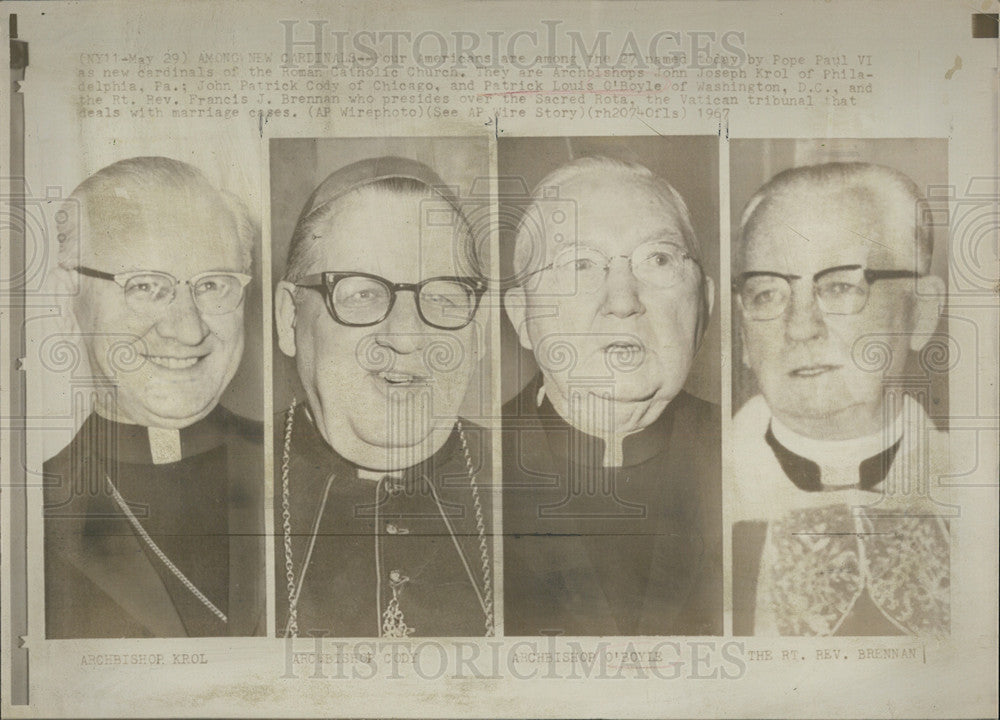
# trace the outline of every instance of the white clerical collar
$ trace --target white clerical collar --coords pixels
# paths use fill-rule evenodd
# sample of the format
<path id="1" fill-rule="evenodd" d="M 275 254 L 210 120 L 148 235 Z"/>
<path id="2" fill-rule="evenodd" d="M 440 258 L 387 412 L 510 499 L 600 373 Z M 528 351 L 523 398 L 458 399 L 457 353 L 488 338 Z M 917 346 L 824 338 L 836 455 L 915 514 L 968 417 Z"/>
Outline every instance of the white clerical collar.
<path id="1" fill-rule="evenodd" d="M 180 430 L 167 428 L 147 427 L 151 457 L 154 464 L 164 464 L 176 462 L 182 460 Z"/>
<path id="2" fill-rule="evenodd" d="M 399 480 L 403 478 L 402 471 L 379 471 L 361 467 L 357 467 L 357 477 L 361 480 L 379 482 L 388 477 L 395 480 Z"/>
<path id="3" fill-rule="evenodd" d="M 859 464 L 895 445 L 901 438 L 903 434 L 902 412 L 900 412 L 890 425 L 875 433 L 861 437 L 842 440 L 822 440 L 806 437 L 789 428 L 776 417 L 771 418 L 771 430 L 776 440 L 790 451 L 819 465 L 823 471 L 823 485 L 855 485 L 858 481 L 857 476 Z"/>
<path id="4" fill-rule="evenodd" d="M 624 465 L 624 438 L 643 430 L 634 430 L 628 433 L 612 433 L 596 435 L 575 425 L 569 418 L 562 418 L 566 423 L 580 432 L 603 441 L 603 455 L 602 464 L 604 468 L 615 467 L 620 467 Z M 542 384 L 536 396 L 536 406 L 541 406 L 546 396 L 544 384 Z"/>

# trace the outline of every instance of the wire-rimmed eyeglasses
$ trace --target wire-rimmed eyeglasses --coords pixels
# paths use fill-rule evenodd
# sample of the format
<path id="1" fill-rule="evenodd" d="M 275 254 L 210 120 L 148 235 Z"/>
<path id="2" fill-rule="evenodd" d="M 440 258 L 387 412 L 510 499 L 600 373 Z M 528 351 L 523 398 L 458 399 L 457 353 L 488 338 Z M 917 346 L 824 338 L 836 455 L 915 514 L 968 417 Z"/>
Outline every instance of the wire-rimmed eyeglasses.
<path id="1" fill-rule="evenodd" d="M 343 325 L 360 327 L 376 325 L 386 319 L 394 306 L 398 292 L 407 291 L 414 293 L 417 312 L 421 320 L 429 326 L 446 330 L 458 330 L 468 325 L 473 319 L 487 284 L 479 278 L 463 276 L 437 276 L 414 283 L 395 283 L 377 275 L 359 272 L 326 271 L 301 278 L 295 286 L 316 290 L 323 294 L 327 309 L 335 321 Z"/>
<path id="2" fill-rule="evenodd" d="M 242 300 L 245 288 L 252 279 L 250 275 L 226 271 L 205 271 L 182 281 L 165 272 L 140 270 L 121 273 L 110 273 L 79 265 L 75 270 L 81 275 L 114 282 L 122 288 L 126 304 L 133 312 L 153 317 L 165 310 L 175 299 L 178 285 L 188 284 L 195 307 L 204 315 L 219 315 L 232 312 L 238 308 Z"/>
<path id="3" fill-rule="evenodd" d="M 639 245 L 630 254 L 609 256 L 597 249 L 583 245 L 573 245 L 559 252 L 548 265 L 525 275 L 525 279 L 539 273 L 549 273 L 557 290 L 564 293 L 580 292 L 585 293 L 595 293 L 605 282 L 612 262 L 618 257 L 627 260 L 632 273 L 640 283 L 655 289 L 665 289 L 675 286 L 682 280 L 685 261 L 690 260 L 697 264 L 697 260 L 685 249 L 673 243 L 662 241 L 651 241 Z"/>
<path id="4" fill-rule="evenodd" d="M 900 279 L 912 279 L 923 277 L 921 272 L 898 269 L 871 269 L 858 265 L 828 267 L 812 276 L 813 293 L 821 310 L 826 314 L 849 315 L 860 313 L 868 303 L 871 284 L 879 280 Z M 802 279 L 802 276 L 768 271 L 750 271 L 740 274 L 734 282 L 734 290 L 743 313 L 747 319 L 763 321 L 777 318 L 785 312 L 791 297 L 791 281 Z"/>

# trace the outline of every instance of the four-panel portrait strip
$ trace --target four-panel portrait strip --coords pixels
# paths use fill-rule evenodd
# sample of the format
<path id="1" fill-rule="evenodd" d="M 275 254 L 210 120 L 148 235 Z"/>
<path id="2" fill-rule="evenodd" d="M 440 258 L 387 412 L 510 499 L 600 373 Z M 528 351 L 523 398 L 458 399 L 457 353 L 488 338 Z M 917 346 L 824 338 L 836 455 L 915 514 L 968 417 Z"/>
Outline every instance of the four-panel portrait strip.
<path id="1" fill-rule="evenodd" d="M 367 638 L 522 636 L 947 636 L 950 628 L 950 539 L 940 478 L 948 473 L 948 376 L 935 354 L 946 342 L 947 233 L 936 225 L 933 188 L 947 184 L 946 139 L 770 139 L 724 140 L 714 136 L 271 139 L 267 207 L 255 211 L 189 160 L 130 156 L 82 178 L 59 217 L 57 282 L 67 289 L 67 313 L 95 386 L 76 430 L 44 460 L 44 628 L 49 639 L 249 636 Z"/>

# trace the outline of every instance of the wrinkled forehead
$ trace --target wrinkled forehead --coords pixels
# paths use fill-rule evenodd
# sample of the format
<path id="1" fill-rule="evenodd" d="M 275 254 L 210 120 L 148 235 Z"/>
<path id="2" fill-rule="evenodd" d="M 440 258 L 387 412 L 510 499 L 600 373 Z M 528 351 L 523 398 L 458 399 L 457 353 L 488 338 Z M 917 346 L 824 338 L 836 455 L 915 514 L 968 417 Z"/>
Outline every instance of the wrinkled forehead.
<path id="1" fill-rule="evenodd" d="M 469 274 L 460 259 L 468 244 L 469 229 L 464 219 L 449 202 L 428 188 L 426 192 L 410 191 L 401 192 L 365 186 L 333 201 L 313 230 L 310 272 L 329 270 L 371 272 L 402 281 L 416 276 Z"/>
<path id="2" fill-rule="evenodd" d="M 911 269 L 916 265 L 915 218 L 916 208 L 903 201 L 862 187 L 806 187 L 781 192 L 762 200 L 744 227 L 740 258 L 743 270 L 768 270 L 805 275 L 840 264 L 857 264 L 872 268 L 893 269 Z"/>
<path id="3" fill-rule="evenodd" d="M 618 172 L 599 174 L 595 172 L 581 175 L 563 183 L 557 188 L 541 188 L 525 218 L 523 236 L 544 242 L 545 257 L 551 258 L 568 246 L 585 245 L 610 254 L 626 253 L 645 241 L 663 241 L 673 243 L 699 256 L 686 214 L 663 185 L 644 177 Z M 533 254 L 541 254 L 540 249 L 536 247 Z"/>

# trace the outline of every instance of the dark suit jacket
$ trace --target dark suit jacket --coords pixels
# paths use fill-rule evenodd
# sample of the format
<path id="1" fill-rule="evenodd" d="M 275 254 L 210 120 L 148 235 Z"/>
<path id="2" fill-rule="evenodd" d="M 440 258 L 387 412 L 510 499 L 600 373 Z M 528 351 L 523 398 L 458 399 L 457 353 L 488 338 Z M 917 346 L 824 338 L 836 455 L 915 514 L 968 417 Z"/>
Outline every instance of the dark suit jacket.
<path id="1" fill-rule="evenodd" d="M 602 468 L 604 442 L 575 430 L 559 417 L 546 399 L 539 407 L 536 399 L 541 380 L 537 378 L 503 408 L 503 477 L 505 634 L 532 635 L 549 632 L 570 635 L 709 635 L 722 633 L 720 417 L 718 408 L 682 391 L 655 423 L 624 440 L 624 467 Z"/>
<path id="2" fill-rule="evenodd" d="M 225 636 L 263 635 L 265 627 L 262 425 L 218 407 L 204 419 L 181 431 L 181 461 L 153 465 L 146 427 L 116 423 L 92 413 L 69 446 L 44 464 L 46 638 Z M 137 534 L 111 495 L 109 478 L 165 555 L 229 618 L 224 624 L 186 588 Z"/>

